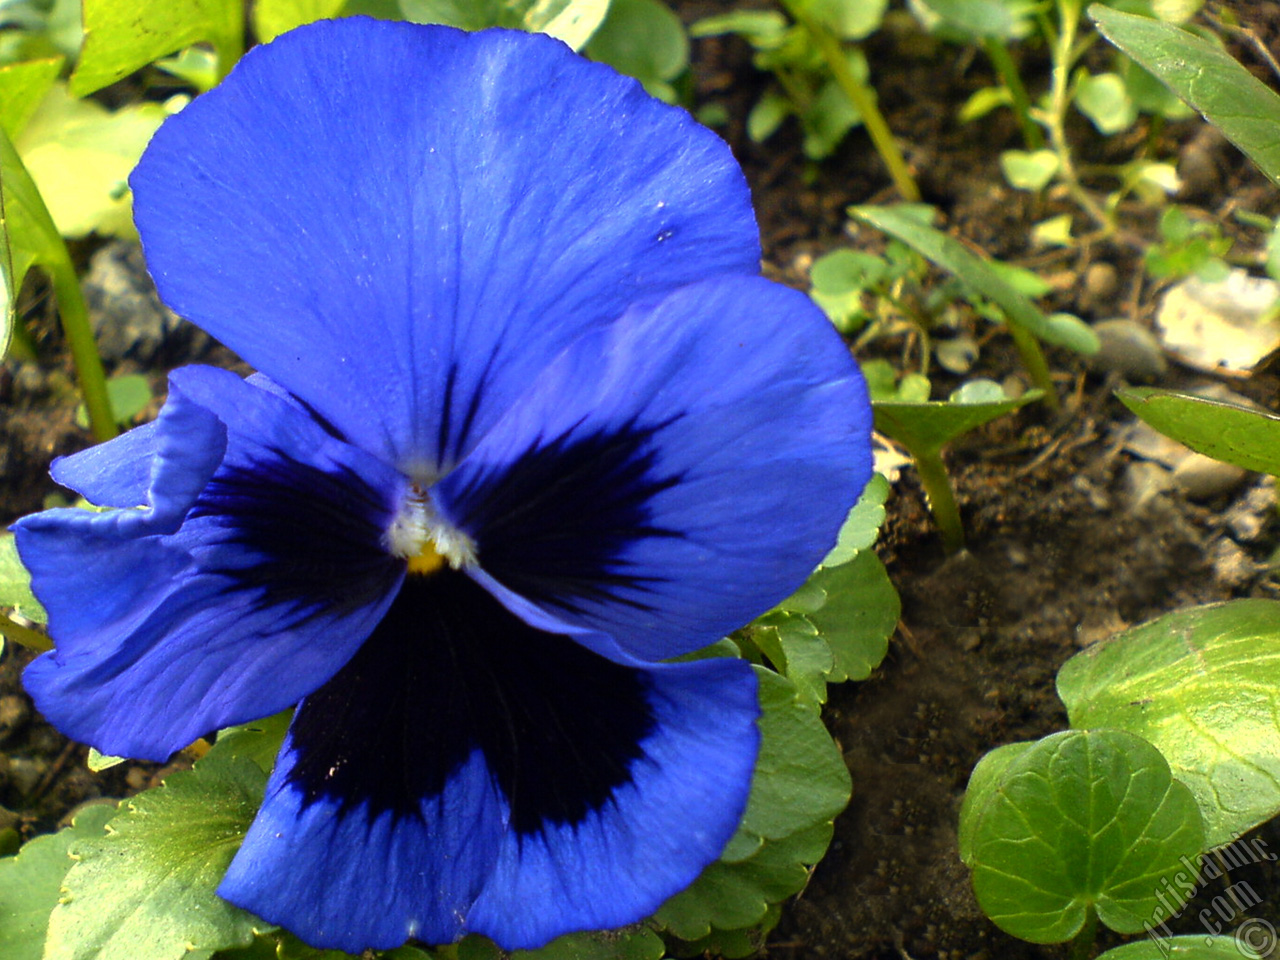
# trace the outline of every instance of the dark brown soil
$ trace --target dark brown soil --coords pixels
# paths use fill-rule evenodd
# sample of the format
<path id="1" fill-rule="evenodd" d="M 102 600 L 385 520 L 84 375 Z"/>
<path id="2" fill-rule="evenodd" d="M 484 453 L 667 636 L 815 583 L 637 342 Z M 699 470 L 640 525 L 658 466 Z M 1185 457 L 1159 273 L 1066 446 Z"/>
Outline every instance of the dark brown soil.
<path id="1" fill-rule="evenodd" d="M 1057 668 L 1083 645 L 1181 606 L 1243 596 L 1280 596 L 1280 582 L 1265 563 L 1280 543 L 1280 526 L 1260 478 L 1207 503 L 1192 503 L 1173 491 L 1137 503 L 1120 434 L 1130 417 L 1110 394 L 1116 382 L 1086 370 L 1079 357 L 1050 351 L 1064 403 L 1057 415 L 1035 406 L 963 439 L 948 456 L 969 537 L 969 550 L 946 558 L 911 469 L 896 481 L 879 549 L 903 598 L 903 620 L 884 664 L 867 682 L 835 688 L 825 716 L 853 772 L 854 800 L 838 823 L 832 849 L 770 939 L 768 956 L 907 959 L 1057 956 L 1060 949 L 1030 946 L 1003 935 L 979 913 L 957 853 L 956 819 L 965 784 L 976 761 L 994 746 L 1062 730 L 1067 717 L 1053 690 Z M 1069 250 L 1043 252 L 1030 245 L 1031 226 L 1053 215 L 1071 213 L 1082 235 L 1088 224 L 1065 196 L 1036 197 L 1007 188 L 997 166 L 997 150 L 1020 145 L 1007 112 L 970 126 L 957 123 L 956 109 L 974 89 L 994 82 L 983 56 L 888 29 L 868 43 L 873 79 L 884 110 L 927 194 L 953 229 L 994 256 L 1033 267 L 1055 283 L 1050 305 L 1094 320 L 1121 315 L 1147 322 L 1161 287 L 1142 272 L 1139 252 L 1130 242 L 1094 241 Z M 817 168 L 803 159 L 795 129 L 787 127 L 764 145 L 745 137 L 746 112 L 767 81 L 751 68 L 750 50 L 735 38 L 695 41 L 695 86 L 699 103 L 719 102 L 729 113 L 726 135 L 753 183 L 770 274 L 803 288 L 811 258 L 846 242 L 846 206 L 896 199 L 866 137 L 856 130 L 831 160 Z M 84 770 L 83 755 L 30 713 L 17 682 L 23 656 L 10 647 L 0 670 L 0 829 L 16 822 L 24 833 L 49 826 L 79 801 L 146 785 L 150 768 L 120 768 L 97 776 Z M 43 473 L 51 456 L 88 444 L 72 420 L 74 398 L 52 321 L 36 321 L 43 361 L 0 370 L 0 511 L 6 519 L 37 508 L 56 489 Z M 1254 249 L 1260 240 L 1227 216 L 1233 208 L 1280 214 L 1280 194 L 1228 148 L 1213 155 L 1219 174 L 1208 189 L 1186 199 Z M 1099 163 L 1123 161 L 1143 148 L 1148 130 L 1103 142 L 1083 121 L 1073 129 L 1082 158 Z M 1263 45 L 1278 46 L 1280 9 L 1265 0 L 1226 4 Z M 1264 901 L 1250 913 L 1280 923 L 1280 887 L 1270 864 L 1245 873 Z M 998 336 L 985 338 L 981 374 L 999 379 L 1019 375 L 1016 354 Z M 1201 126 L 1188 120 L 1165 127 L 1149 147 L 1157 156 L 1178 159 Z M 1273 366 L 1249 378 L 1231 378 L 1231 388 L 1275 409 L 1278 382 Z M 1114 295 L 1086 298 L 1080 278 L 1097 261 L 1114 265 L 1121 281 Z M 1154 238 L 1155 212 L 1133 203 L 1122 208 L 1123 225 L 1132 236 Z M 1265 81 L 1277 84 L 1246 38 L 1234 37 L 1231 49 Z M 687 21 L 724 9 L 720 2 L 689 0 L 676 4 Z M 1046 77 L 1042 51 L 1029 51 L 1023 69 L 1033 88 Z M 1204 377 L 1174 365 L 1162 386 L 1191 386 Z M 185 355 L 145 369 L 162 385 L 162 366 L 192 358 Z M 1194 906 L 1182 919 L 1187 932 L 1198 930 Z M 1280 830 L 1269 823 L 1261 835 L 1280 846 Z M 1255 518 L 1246 536 L 1232 517 Z M 893 358 L 901 343 L 872 345 Z M 875 248 L 879 240 L 860 233 L 856 242 Z"/>

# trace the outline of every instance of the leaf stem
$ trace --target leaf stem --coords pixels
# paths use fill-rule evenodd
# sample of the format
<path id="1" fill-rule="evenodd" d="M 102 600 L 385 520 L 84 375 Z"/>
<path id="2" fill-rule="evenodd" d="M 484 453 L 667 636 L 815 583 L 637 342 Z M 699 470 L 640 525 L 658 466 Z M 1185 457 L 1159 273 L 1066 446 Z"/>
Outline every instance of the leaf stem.
<path id="1" fill-rule="evenodd" d="M 797 0 L 780 0 L 793 19 L 809 33 L 841 90 L 859 113 L 876 150 L 886 165 L 900 195 L 909 202 L 920 202 L 920 192 L 882 114 L 879 110 L 873 93 L 854 73 L 847 61 L 840 41 L 824 26 L 808 14 Z"/>
<path id="2" fill-rule="evenodd" d="M 1087 908 L 1086 918 L 1080 930 L 1070 943 L 1068 960 L 1088 960 L 1092 954 L 1097 935 L 1098 919 L 1096 911 L 1092 905 Z"/>
<path id="3" fill-rule="evenodd" d="M 111 439 L 118 433 L 107 392 L 105 374 L 90 324 L 87 307 L 73 266 L 63 247 L 63 257 L 48 266 L 59 310 L 62 326 L 73 358 L 93 435 L 99 442 Z"/>
<path id="4" fill-rule="evenodd" d="M 1020 354 L 1023 363 L 1034 385 L 1044 391 L 1044 403 L 1052 410 L 1059 409 L 1059 401 L 1049 368 L 1041 346 L 1036 336 L 1016 322 L 1007 322 L 1006 327 Z"/>
<path id="5" fill-rule="evenodd" d="M 949 554 L 954 554 L 964 547 L 965 539 L 959 509 L 941 455 L 941 448 L 917 449 L 908 448 L 914 459 L 919 477 L 935 520 L 942 536 L 945 551 Z"/>
<path id="6" fill-rule="evenodd" d="M 1024 142 L 1028 150 L 1035 151 L 1044 149 L 1044 139 L 1040 128 L 1031 117 L 1031 101 L 1006 44 L 998 38 L 988 37 L 983 40 L 984 49 L 1012 98 L 1014 111 L 1018 120 Z"/>
<path id="7" fill-rule="evenodd" d="M 1082 186 L 1072 157 L 1065 129 L 1065 120 L 1069 106 L 1072 69 L 1081 51 L 1075 48 L 1084 0 L 1057 0 L 1060 23 L 1052 44 L 1052 61 L 1050 103 L 1047 115 L 1042 121 L 1048 130 L 1050 146 L 1058 160 L 1060 176 L 1075 202 L 1108 234 L 1114 229 L 1114 222 Z"/>
<path id="8" fill-rule="evenodd" d="M 0 613 L 0 636 L 34 650 L 41 651 L 47 651 L 52 649 L 52 642 L 48 636 L 42 632 L 18 623 L 8 616 Z"/>

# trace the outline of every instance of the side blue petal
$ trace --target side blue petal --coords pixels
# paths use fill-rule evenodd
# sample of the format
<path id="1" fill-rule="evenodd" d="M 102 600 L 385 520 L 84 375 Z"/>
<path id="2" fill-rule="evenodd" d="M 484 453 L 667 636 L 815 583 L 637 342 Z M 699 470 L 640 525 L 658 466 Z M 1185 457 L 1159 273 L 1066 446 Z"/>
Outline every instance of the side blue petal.
<path id="1" fill-rule="evenodd" d="M 861 375 L 842 341 L 806 296 L 759 278 L 723 278 L 685 287 L 655 305 L 634 309 L 609 329 L 584 337 L 566 350 L 459 467 L 431 490 L 439 512 L 472 536 L 483 573 L 567 625 L 609 634 L 626 652 L 644 659 L 663 659 L 701 648 L 771 607 L 797 588 L 832 545 L 842 521 L 871 474 L 871 413 Z"/>
<path id="2" fill-rule="evenodd" d="M 159 424 L 158 420 L 130 430 L 110 443 L 99 444 L 72 455 L 56 458 L 50 468 L 51 475 L 60 484 L 77 492 L 96 506 L 135 507 L 146 502 L 151 466 L 155 457 L 156 436 Z"/>
<path id="3" fill-rule="evenodd" d="M 501 30 L 469 34 L 443 27 L 348 18 L 306 26 L 250 52 L 225 81 L 161 126 L 131 178 L 135 216 L 153 276 L 165 303 L 221 340 L 332 424 L 349 440 L 427 482 L 465 454 L 556 353 L 583 332 L 613 320 L 631 303 L 703 276 L 757 272 L 760 248 L 746 184 L 726 145 L 686 114 L 646 96 L 637 82 L 579 57 L 551 38 Z"/>
<path id="4" fill-rule="evenodd" d="M 47 610 L 56 649 L 32 662 L 23 680 L 41 712 L 62 731 L 107 753 L 160 760 L 210 730 L 268 715 L 295 703 L 338 671 L 377 623 L 403 577 L 403 564 L 388 555 L 379 542 L 407 483 L 396 472 L 327 434 L 294 405 L 221 370 L 189 366 L 171 375 L 170 395 L 150 440 L 140 444 L 126 436 L 103 446 L 102 463 L 151 449 L 149 488 L 140 507 L 95 512 L 62 508 L 26 517 L 14 525 L 19 554 L 32 575 L 32 588 Z M 117 476 L 138 471 L 118 466 Z"/>
<path id="5" fill-rule="evenodd" d="M 759 743 L 756 683 L 750 665 L 731 659 L 662 666 L 598 656 L 572 638 L 529 627 L 461 573 L 444 571 L 428 577 L 409 576 L 383 622 L 343 671 L 300 705 L 267 788 L 265 803 L 219 889 L 220 895 L 319 946 L 352 952 L 397 946 L 410 936 L 440 944 L 473 932 L 485 933 L 507 949 L 536 947 L 563 933 L 624 925 L 641 920 L 690 882 L 722 851 L 744 811 Z"/>

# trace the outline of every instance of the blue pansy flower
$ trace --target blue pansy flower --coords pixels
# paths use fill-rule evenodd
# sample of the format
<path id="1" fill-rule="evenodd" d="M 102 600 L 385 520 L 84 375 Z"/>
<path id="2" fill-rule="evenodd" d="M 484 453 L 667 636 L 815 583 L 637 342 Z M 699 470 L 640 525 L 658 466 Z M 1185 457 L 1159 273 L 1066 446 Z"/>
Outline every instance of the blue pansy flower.
<path id="1" fill-rule="evenodd" d="M 870 472 L 868 399 L 846 347 L 804 295 L 758 278 L 758 238 L 743 177 L 722 141 L 629 80 L 545 37 L 352 19 L 306 26 L 248 54 L 230 76 L 159 129 L 132 178 L 137 223 L 161 297 L 261 371 L 248 379 L 203 365 L 176 370 L 157 421 L 53 465 L 55 479 L 110 511 L 52 510 L 23 519 L 14 529 L 57 646 L 27 668 L 25 686 L 59 729 L 107 753 L 160 760 L 206 732 L 297 707 L 254 823 L 219 889 L 220 895 L 319 946 L 354 951 L 485 933 L 506 949 L 536 947 L 567 931 L 617 927 L 645 918 L 719 856 L 744 811 L 758 748 L 756 685 L 750 665 L 733 659 L 663 662 L 707 645 L 790 594 L 822 556 Z"/>

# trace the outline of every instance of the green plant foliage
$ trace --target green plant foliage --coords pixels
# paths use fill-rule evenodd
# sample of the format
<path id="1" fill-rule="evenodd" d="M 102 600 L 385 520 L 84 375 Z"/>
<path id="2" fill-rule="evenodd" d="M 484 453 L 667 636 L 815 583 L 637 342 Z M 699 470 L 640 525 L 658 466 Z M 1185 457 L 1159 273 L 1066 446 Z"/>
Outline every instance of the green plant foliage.
<path id="1" fill-rule="evenodd" d="M 130 239 L 137 236 L 132 223 L 127 178 L 155 130 L 168 114 L 159 103 L 137 103 L 113 113 L 94 101 L 73 99 L 62 84 L 55 84 L 42 102 L 39 109 L 14 143 L 46 203 L 55 224 L 63 237 L 79 238 L 94 232 Z"/>
<path id="2" fill-rule="evenodd" d="M 16 139 L 35 113 L 57 78 L 65 61 L 61 56 L 10 64 L 0 68 L 0 125 L 11 140 Z"/>
<path id="3" fill-rule="evenodd" d="M 1261 960 L 1260 955 L 1246 943 L 1232 936 L 1207 937 L 1203 934 L 1144 940 L 1125 944 L 1100 954 L 1097 960 Z"/>
<path id="4" fill-rule="evenodd" d="M 1116 73 L 1090 74 L 1082 69 L 1077 76 L 1074 104 L 1094 125 L 1101 134 L 1109 136 L 1129 129 L 1137 119 L 1138 110 L 1129 93 L 1124 80 Z"/>
<path id="5" fill-rule="evenodd" d="M 1204 819 L 1206 847 L 1224 844 L 1280 812 L 1280 700 L 1280 601 L 1243 599 L 1219 604 L 1183 609 L 1139 626 L 1079 653 L 1064 665 L 1057 678 L 1058 694 L 1066 705 L 1073 728 L 1111 727 L 1131 732 L 1153 743 L 1167 760 L 1177 778 L 1191 789 Z"/>
<path id="6" fill-rule="evenodd" d="M 1102 34 L 1196 109 L 1257 164 L 1272 181 L 1280 185 L 1280 142 L 1274 132 L 1280 125 L 1280 97 L 1238 63 L 1218 45 L 1168 23 L 1123 13 L 1096 3 L 1088 11 Z"/>
<path id="7" fill-rule="evenodd" d="M 919 0 L 919 6 L 940 20 L 948 28 L 958 31 L 967 37 L 976 39 L 993 38 L 1005 40 L 1019 39 L 1028 32 L 1027 20 L 1034 5 L 1018 0 Z"/>
<path id="8" fill-rule="evenodd" d="M 73 864 L 67 853 L 73 845 L 102 836 L 105 823 L 117 812 L 112 804 L 96 804 L 84 808 L 75 816 L 72 825 L 55 833 L 37 837 L 25 845 L 17 855 L 0 858 L 0 955 L 6 960 L 42 960 L 50 916 L 58 902 L 64 877 Z"/>
<path id="9" fill-rule="evenodd" d="M 1015 188 L 1036 192 L 1044 189 L 1058 172 L 1060 165 L 1059 157 L 1051 150 L 1045 149 L 1034 151 L 1008 150 L 1000 153 L 1000 166 L 1007 181 Z"/>
<path id="10" fill-rule="evenodd" d="M 592 58 L 609 64 L 619 71 L 640 80 L 650 94 L 669 102 L 676 101 L 676 92 L 671 83 L 687 69 L 689 60 L 689 40 L 682 23 L 667 5 L 659 0 L 611 0 L 607 16 L 591 38 L 585 52 Z"/>
<path id="11" fill-rule="evenodd" d="M 209 42 L 218 54 L 219 74 L 224 77 L 243 52 L 244 4 L 241 0 L 84 0 L 84 44 L 77 67 L 70 79 L 70 92 L 77 97 L 84 97 L 167 55 L 196 43 Z"/>
<path id="12" fill-rule="evenodd" d="M 1280 476 L 1280 417 L 1273 414 L 1218 401 L 1151 388 L 1128 387 L 1117 390 L 1116 395 L 1136 415 L 1162 433 L 1207 456 L 1248 469 Z"/>
<path id="13" fill-rule="evenodd" d="M 1185 870 L 1181 857 L 1196 858 L 1204 840 L 1198 808 L 1189 790 L 1174 779 L 1160 751 L 1137 736 L 1116 730 L 1087 730 L 1052 734 L 1007 760 L 997 774 L 972 785 L 979 791 L 969 802 L 968 860 L 976 896 L 984 912 L 1007 933 L 1035 943 L 1065 942 L 1086 927 L 1093 913 L 1110 928 L 1123 933 L 1138 933 L 1160 905 L 1155 894 L 1166 894 L 1159 880 Z"/>
<path id="14" fill-rule="evenodd" d="M 914 212 L 890 206 L 884 207 L 855 206 L 847 210 L 851 216 L 900 240 L 937 265 L 953 274 L 1000 307 L 1011 324 L 1017 324 L 1044 342 L 1065 347 L 1086 355 L 1096 353 L 1100 346 L 1097 336 L 1084 322 L 1061 315 L 1055 323 L 993 270 L 985 258 L 971 251 L 959 241 L 921 221 Z"/>
<path id="15" fill-rule="evenodd" d="M 30 575 L 21 562 L 16 549 L 14 534 L 0 532 L 0 607 L 11 608 L 27 619 L 42 623 L 47 623 L 47 614 L 31 592 Z"/>
<path id="16" fill-rule="evenodd" d="M 1163 213 L 1160 220 L 1160 241 L 1147 249 L 1144 256 L 1144 266 L 1151 275 L 1158 278 L 1179 278 L 1195 275 L 1206 282 L 1217 282 L 1225 279 L 1231 269 L 1222 258 L 1232 246 L 1232 241 L 1222 235 L 1221 229 L 1215 223 L 1191 219 L 1183 207 L 1171 204 Z"/>
<path id="17" fill-rule="evenodd" d="M 1033 741 L 1006 744 L 991 750 L 982 757 L 971 773 L 963 800 L 959 818 L 958 847 L 961 860 L 966 864 L 971 862 L 973 855 L 973 841 L 974 829 L 979 813 L 999 786 L 1005 770 L 1009 764 L 1035 745 Z"/>
<path id="18" fill-rule="evenodd" d="M 900 601 L 883 565 L 871 548 L 884 517 L 883 505 L 890 489 L 886 480 L 875 474 L 842 528 L 836 545 L 805 584 L 790 597 L 736 635 L 744 647 L 757 649 L 773 666 L 797 687 L 803 700 L 816 706 L 826 701 L 828 683 L 865 679 L 882 660 L 901 613 Z"/>
<path id="19" fill-rule="evenodd" d="M 116 422 L 122 426 L 131 425 L 135 417 L 143 411 L 153 399 L 150 383 L 146 377 L 140 374 L 127 374 L 113 377 L 107 381 L 107 390 Z M 76 410 L 75 423 L 82 428 L 88 428 L 88 416 L 86 407 L 82 404 Z"/>
<path id="20" fill-rule="evenodd" d="M 215 745 L 209 753 L 213 756 L 229 755 L 252 760 L 265 774 L 271 771 L 294 712 L 289 709 L 267 718 L 224 729 L 218 733 Z"/>
<path id="21" fill-rule="evenodd" d="M 855 333 L 870 318 L 863 306 L 863 295 L 884 280 L 890 268 L 887 261 L 864 251 L 840 247 L 816 259 L 810 270 L 811 289 L 810 295 L 843 334 Z"/>
<path id="22" fill-rule="evenodd" d="M 337 16 L 344 6 L 345 0 L 256 0 L 252 8 L 252 21 L 255 34 L 260 42 L 267 42 L 295 27 L 321 19 Z"/>
<path id="23" fill-rule="evenodd" d="M 260 804 L 267 775 L 248 758 L 211 753 L 191 771 L 174 773 L 162 787 L 137 795 L 110 821 L 108 836 L 76 846 L 77 861 L 65 877 L 66 896 L 51 913 L 45 960 L 195 960 L 208 957 L 217 949 L 248 945 L 263 922 L 218 897 L 215 891 Z"/>
<path id="24" fill-rule="evenodd" d="M 991 381 L 977 380 L 964 385 L 946 401 L 907 402 L 903 401 L 874 401 L 873 406 L 876 429 L 905 446 L 915 456 L 936 456 L 947 443 L 969 431 L 1016 410 L 1040 397 L 1039 391 L 1029 391 L 1016 398 L 1007 397 L 1000 386 Z"/>
<path id="25" fill-rule="evenodd" d="M 584 46 L 604 20 L 609 10 L 610 0 L 399 0 L 399 7 L 405 19 L 415 22 L 444 24 L 472 31 L 495 26 L 545 33 L 560 39 L 577 51 Z"/>

